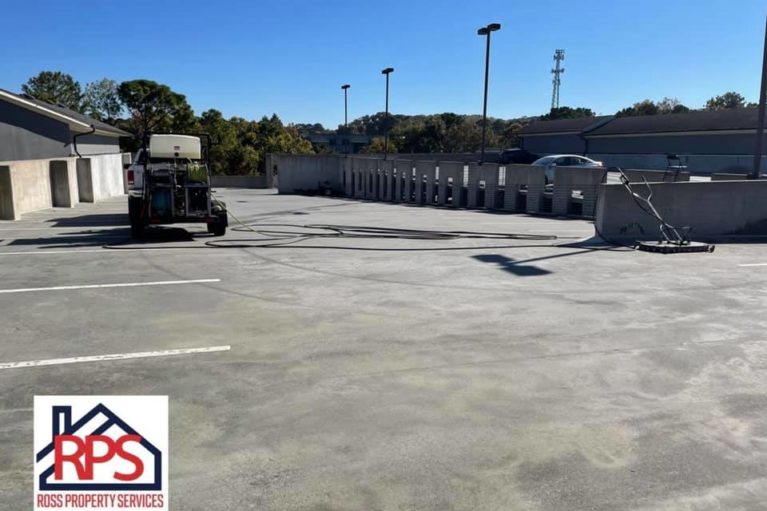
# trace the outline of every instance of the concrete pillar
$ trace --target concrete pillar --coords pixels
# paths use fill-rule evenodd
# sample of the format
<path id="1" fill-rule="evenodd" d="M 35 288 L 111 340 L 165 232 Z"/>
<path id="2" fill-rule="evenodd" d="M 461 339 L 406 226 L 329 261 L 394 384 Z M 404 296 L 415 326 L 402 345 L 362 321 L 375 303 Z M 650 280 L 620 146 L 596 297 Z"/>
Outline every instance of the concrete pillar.
<path id="1" fill-rule="evenodd" d="M 351 171 L 352 173 L 351 158 L 346 157 L 342 163 L 343 175 L 343 182 L 344 194 L 347 198 L 352 196 L 352 186 Z"/>
<path id="2" fill-rule="evenodd" d="M 459 162 L 440 162 L 439 167 L 438 204 L 441 205 L 448 205 L 448 188 L 452 178 L 452 189 L 457 194 L 461 183 L 463 171 L 463 163 Z M 457 199 L 453 202 L 453 206 L 456 206 Z"/>
<path id="3" fill-rule="evenodd" d="M 481 179 L 485 181 L 485 194 L 484 207 L 487 209 L 495 209 L 495 196 L 498 189 L 498 181 L 499 165 L 496 163 L 484 163 L 482 166 Z"/>
<path id="4" fill-rule="evenodd" d="M 402 173 L 402 168 L 399 161 L 395 161 L 393 174 L 394 180 L 394 193 L 393 202 L 398 203 L 402 201 L 403 185 L 403 181 L 401 177 Z"/>
<path id="5" fill-rule="evenodd" d="M 528 166 L 527 177 L 527 212 L 532 214 L 543 213 L 543 199 L 545 188 L 545 179 L 544 168 L 541 166 L 534 166 Z"/>
<path id="6" fill-rule="evenodd" d="M 528 165 L 523 165 L 515 164 L 513 165 L 506 165 L 506 172 L 504 202 L 504 210 L 513 212 L 518 211 L 519 207 L 520 185 L 527 185 Z"/>
<path id="7" fill-rule="evenodd" d="M 16 213 L 14 203 L 11 170 L 10 166 L 0 166 L 0 219 L 5 220 L 16 220 L 19 218 Z"/>
<path id="8" fill-rule="evenodd" d="M 413 162 L 409 160 L 396 160 L 395 163 L 398 171 L 404 179 L 402 186 L 403 190 L 402 190 L 404 197 L 402 202 L 407 203 L 411 203 L 410 197 L 413 185 L 412 181 L 413 171 Z"/>
<path id="9" fill-rule="evenodd" d="M 93 178 L 90 158 L 78 158 L 76 161 L 76 167 L 79 202 L 94 202 Z"/>
<path id="10" fill-rule="evenodd" d="M 391 179 L 393 168 L 393 164 L 392 160 L 382 160 L 379 165 L 380 169 L 382 186 L 381 187 L 381 195 L 380 200 L 385 201 L 391 201 L 393 196 L 392 189 L 392 179 Z"/>
<path id="11" fill-rule="evenodd" d="M 468 193 L 467 202 L 467 208 L 477 208 L 479 189 L 479 184 L 481 173 L 481 166 L 475 163 L 471 163 L 469 166 Z"/>
<path id="12" fill-rule="evenodd" d="M 378 160 L 378 189 L 377 200 L 382 201 L 386 200 L 385 196 L 387 191 L 386 182 L 385 164 L 388 162 L 383 160 Z"/>
<path id="13" fill-rule="evenodd" d="M 70 164 L 73 160 L 51 160 L 49 164 L 49 168 L 52 196 L 52 205 L 55 207 L 73 207 L 77 204 L 79 192 L 76 177 L 76 169 Z"/>
<path id="14" fill-rule="evenodd" d="M 420 204 L 428 204 L 432 203 L 428 198 L 429 183 L 433 181 L 433 177 L 435 170 L 435 161 L 417 161 L 415 164 L 415 203 Z"/>

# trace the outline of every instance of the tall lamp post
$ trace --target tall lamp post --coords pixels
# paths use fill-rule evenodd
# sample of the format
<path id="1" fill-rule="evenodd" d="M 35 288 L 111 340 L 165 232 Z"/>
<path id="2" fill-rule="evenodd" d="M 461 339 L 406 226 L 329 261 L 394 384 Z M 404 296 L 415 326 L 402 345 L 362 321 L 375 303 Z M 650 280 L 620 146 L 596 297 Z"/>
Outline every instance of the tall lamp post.
<path id="1" fill-rule="evenodd" d="M 350 87 L 350 84 L 345 84 L 341 86 L 341 88 L 344 92 L 344 127 L 347 128 L 348 126 L 348 109 L 347 92 Z"/>
<path id="2" fill-rule="evenodd" d="M 348 107 L 347 92 L 350 87 L 350 84 L 345 84 L 340 87 L 344 92 L 344 132 L 345 130 L 344 136 L 346 137 L 344 140 L 344 151 L 347 155 L 349 152 L 349 144 L 348 121 Z"/>
<path id="3" fill-rule="evenodd" d="M 486 132 L 487 120 L 487 107 L 488 85 L 490 50 L 490 34 L 494 31 L 500 30 L 501 26 L 499 23 L 492 23 L 477 30 L 477 34 L 481 36 L 486 36 L 486 54 L 485 65 L 484 88 L 483 118 L 482 123 L 482 136 L 481 155 L 479 165 L 483 164 L 485 159 Z"/>
<path id="4" fill-rule="evenodd" d="M 385 105 L 384 134 L 384 160 L 387 160 L 388 150 L 389 114 L 389 76 L 394 70 L 393 68 L 389 67 L 382 70 L 381 73 L 385 75 L 386 79 Z"/>
<path id="5" fill-rule="evenodd" d="M 763 145 L 765 118 L 765 111 L 767 99 L 767 24 L 765 30 L 765 40 L 763 54 L 763 59 L 761 83 L 756 138 L 756 146 L 752 173 L 750 177 L 753 179 L 759 179 L 760 175 Z"/>

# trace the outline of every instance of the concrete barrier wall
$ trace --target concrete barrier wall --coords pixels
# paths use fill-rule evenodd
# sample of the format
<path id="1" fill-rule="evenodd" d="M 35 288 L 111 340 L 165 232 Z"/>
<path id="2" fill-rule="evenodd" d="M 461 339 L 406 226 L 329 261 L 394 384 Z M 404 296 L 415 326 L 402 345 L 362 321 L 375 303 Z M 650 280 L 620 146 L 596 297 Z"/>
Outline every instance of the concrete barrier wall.
<path id="1" fill-rule="evenodd" d="M 213 187 L 236 188 L 261 189 L 267 189 L 267 178 L 265 175 L 253 176 L 221 175 L 213 175 L 211 178 L 211 184 Z"/>
<path id="2" fill-rule="evenodd" d="M 321 184 L 343 193 L 342 181 L 343 163 L 344 156 L 332 155 L 290 155 L 274 154 L 270 156 L 272 166 L 276 168 L 278 187 L 279 193 L 294 193 L 304 191 L 317 191 Z"/>
<path id="3" fill-rule="evenodd" d="M 767 235 L 767 180 L 761 181 L 724 181 L 661 183 L 652 184 L 652 203 L 665 220 L 676 227 L 688 226 L 692 228 L 692 238 L 713 239 L 730 235 Z M 658 222 L 641 210 L 621 184 L 600 184 L 597 214 L 595 223 L 598 230 L 605 238 L 618 240 L 659 239 L 659 229 Z M 637 191 L 646 196 L 645 187 L 638 187 Z"/>

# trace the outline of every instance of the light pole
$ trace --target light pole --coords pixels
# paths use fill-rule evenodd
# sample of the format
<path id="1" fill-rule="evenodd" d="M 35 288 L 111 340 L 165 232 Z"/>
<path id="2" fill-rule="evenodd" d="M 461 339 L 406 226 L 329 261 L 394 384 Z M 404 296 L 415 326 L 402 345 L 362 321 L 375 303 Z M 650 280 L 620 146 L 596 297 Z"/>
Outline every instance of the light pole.
<path id="1" fill-rule="evenodd" d="M 386 79 L 385 106 L 384 133 L 385 137 L 384 144 L 384 160 L 388 159 L 387 158 L 388 152 L 388 140 L 389 122 L 388 124 L 389 116 L 388 112 L 389 106 L 389 76 L 394 70 L 393 68 L 389 67 L 382 70 L 381 73 L 385 75 Z"/>
<path id="2" fill-rule="evenodd" d="M 765 30 L 765 40 L 763 54 L 763 61 L 761 83 L 758 116 L 758 122 L 756 136 L 756 146 L 752 173 L 750 177 L 753 179 L 759 179 L 760 175 L 765 117 L 765 111 L 767 99 L 767 24 Z"/>
<path id="3" fill-rule="evenodd" d="M 485 156 L 487 107 L 488 85 L 489 68 L 490 48 L 490 34 L 494 31 L 500 30 L 501 26 L 499 23 L 492 23 L 477 30 L 477 34 L 481 36 L 486 36 L 486 53 L 485 66 L 484 89 L 483 117 L 482 124 L 482 139 L 480 165 L 484 163 Z"/>
<path id="4" fill-rule="evenodd" d="M 344 92 L 344 127 L 347 128 L 348 126 L 348 109 L 347 92 L 350 87 L 350 84 L 345 84 L 341 86 L 341 88 Z"/>

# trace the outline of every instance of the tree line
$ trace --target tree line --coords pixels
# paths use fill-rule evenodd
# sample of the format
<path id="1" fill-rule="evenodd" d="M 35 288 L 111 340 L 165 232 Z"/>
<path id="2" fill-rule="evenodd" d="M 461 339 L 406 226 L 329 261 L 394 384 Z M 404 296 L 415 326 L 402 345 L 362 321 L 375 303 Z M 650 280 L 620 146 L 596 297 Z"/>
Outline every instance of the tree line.
<path id="1" fill-rule="evenodd" d="M 384 148 L 384 133 L 389 132 L 389 153 L 450 153 L 475 152 L 480 149 L 482 137 L 482 116 L 450 113 L 427 115 L 406 115 L 378 113 L 362 116 L 334 130 L 327 129 L 321 124 L 284 124 L 276 114 L 256 121 L 237 117 L 225 118 L 219 110 L 210 109 L 197 116 L 183 95 L 162 84 L 149 80 L 131 80 L 120 83 L 106 78 L 81 86 L 72 76 L 61 72 L 43 71 L 21 86 L 24 93 L 41 100 L 59 104 L 132 133 L 135 139 L 123 141 L 125 151 L 133 151 L 138 148 L 143 134 L 151 132 L 209 133 L 215 142 L 210 151 L 211 166 L 214 173 L 239 174 L 244 175 L 264 172 L 265 155 L 269 152 L 299 154 L 320 153 L 328 149 L 310 143 L 304 136 L 309 133 L 361 134 L 371 136 L 371 143 L 361 151 L 368 153 L 381 153 Z M 594 117 L 595 113 L 591 108 L 562 106 L 542 115 L 510 119 L 488 118 L 486 144 L 487 148 L 509 148 L 519 146 L 519 131 L 532 121 Z M 667 97 L 657 101 L 646 99 L 615 112 L 616 117 L 683 113 L 693 111 L 677 99 Z M 709 98 L 702 110 L 717 110 L 756 107 L 739 93 L 731 91 Z"/>
<path id="2" fill-rule="evenodd" d="M 63 106 L 132 133 L 135 138 L 121 141 L 123 151 L 133 152 L 140 147 L 144 134 L 152 132 L 197 133 L 209 133 L 214 143 L 210 150 L 212 172 L 218 174 L 235 174 L 246 175 L 264 172 L 265 155 L 270 152 L 309 154 L 314 152 L 312 145 L 300 135 L 295 126 L 283 124 L 277 115 L 265 116 L 258 121 L 234 117 L 226 119 L 219 110 L 209 109 L 197 117 L 184 95 L 176 92 L 166 85 L 143 79 L 118 82 L 106 78 L 81 86 L 72 76 L 61 72 L 44 71 L 29 79 L 22 87 L 22 92 L 40 100 Z"/>

